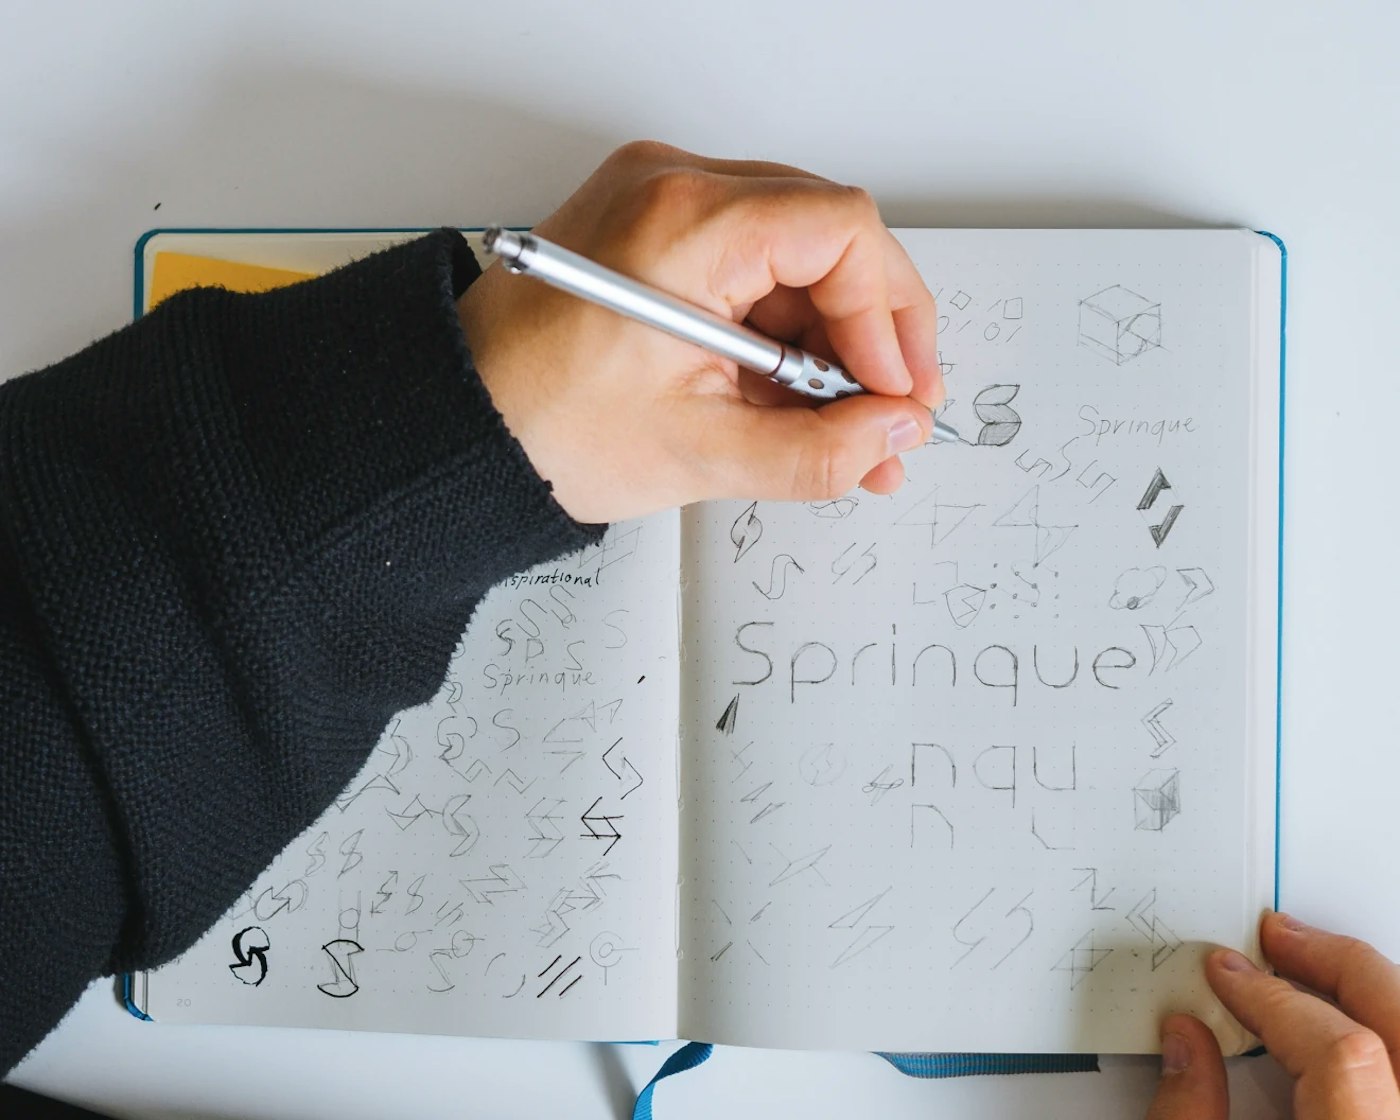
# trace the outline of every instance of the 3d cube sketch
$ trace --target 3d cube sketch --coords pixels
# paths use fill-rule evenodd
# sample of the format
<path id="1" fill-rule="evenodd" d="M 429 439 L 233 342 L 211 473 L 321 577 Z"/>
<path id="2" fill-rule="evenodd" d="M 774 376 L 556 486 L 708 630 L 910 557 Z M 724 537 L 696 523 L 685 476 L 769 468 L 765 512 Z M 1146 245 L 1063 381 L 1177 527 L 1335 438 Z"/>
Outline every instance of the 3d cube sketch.
<path id="1" fill-rule="evenodd" d="M 1161 305 L 1119 285 L 1112 285 L 1080 301 L 1078 333 L 1079 342 L 1119 365 L 1161 345 Z"/>
<path id="2" fill-rule="evenodd" d="M 1145 774 L 1134 787 L 1135 829 L 1160 831 L 1180 810 L 1179 770 L 1175 769 L 1153 769 Z"/>

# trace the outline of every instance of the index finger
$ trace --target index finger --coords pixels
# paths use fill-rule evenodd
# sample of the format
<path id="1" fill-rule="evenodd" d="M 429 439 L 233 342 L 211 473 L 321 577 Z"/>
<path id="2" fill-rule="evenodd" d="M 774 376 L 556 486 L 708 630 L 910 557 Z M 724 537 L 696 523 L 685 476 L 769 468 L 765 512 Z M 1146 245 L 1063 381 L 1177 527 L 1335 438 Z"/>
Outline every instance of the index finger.
<path id="1" fill-rule="evenodd" d="M 1218 950 L 1207 959 L 1207 978 L 1215 993 L 1243 1026 L 1262 1039 L 1269 1052 L 1298 1080 L 1296 1095 L 1298 1117 L 1333 1117 L 1337 1120 L 1400 1120 L 1400 1095 L 1383 1041 L 1378 1036 L 1326 1002 L 1256 968 L 1245 956 L 1230 950 Z"/>

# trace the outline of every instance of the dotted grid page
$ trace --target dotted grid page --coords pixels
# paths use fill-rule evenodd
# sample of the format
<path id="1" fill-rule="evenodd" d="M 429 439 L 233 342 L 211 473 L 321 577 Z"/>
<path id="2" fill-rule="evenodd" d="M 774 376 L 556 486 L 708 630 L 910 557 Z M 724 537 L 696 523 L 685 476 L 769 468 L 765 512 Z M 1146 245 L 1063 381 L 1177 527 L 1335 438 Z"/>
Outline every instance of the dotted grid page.
<path id="1" fill-rule="evenodd" d="M 616 1040 L 674 1036 L 677 981 L 675 947 L 678 516 L 668 514 L 612 527 L 601 544 L 512 578 L 482 601 L 435 700 L 394 719 L 362 772 L 318 822 L 292 843 L 213 930 L 179 960 L 148 975 L 146 1011 L 158 1021 L 280 1025 L 541 1038 Z"/>
<path id="2" fill-rule="evenodd" d="M 1231 1051 L 1247 1041 L 1211 998 L 1198 972 L 1207 943 L 1256 948 L 1253 924 L 1273 895 L 1272 728 L 1273 629 L 1260 625 L 1275 592 L 1276 506 L 1250 499 L 1258 477 L 1277 470 L 1268 430 L 1276 422 L 1278 280 L 1256 272 L 1273 245 L 1245 231 L 911 231 L 900 234 L 938 299 L 948 420 L 965 442 L 924 448 L 907 457 L 908 483 L 896 494 L 800 504 L 729 502 L 688 511 L 684 527 L 681 1032 L 685 1037 L 760 1046 L 924 1050 L 1149 1052 L 1157 1049 L 1157 1021 L 1166 1010 L 1188 1008 L 1209 1018 Z"/>

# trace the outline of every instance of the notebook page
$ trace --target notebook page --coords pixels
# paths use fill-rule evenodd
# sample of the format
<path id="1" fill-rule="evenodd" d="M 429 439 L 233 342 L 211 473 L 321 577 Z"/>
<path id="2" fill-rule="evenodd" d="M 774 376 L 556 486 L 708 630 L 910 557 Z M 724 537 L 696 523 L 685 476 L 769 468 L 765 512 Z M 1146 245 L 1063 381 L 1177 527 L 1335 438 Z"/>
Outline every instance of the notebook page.
<path id="1" fill-rule="evenodd" d="M 318 822 L 288 847 L 231 911 L 183 958 L 148 975 L 146 1011 L 158 1021 L 281 1025 L 562 1039 L 640 1039 L 672 1036 L 675 1023 L 675 951 L 678 518 L 669 514 L 612 527 L 601 544 L 508 580 L 481 603 L 436 699 L 393 720 L 363 771 Z"/>
<path id="2" fill-rule="evenodd" d="M 1256 266 L 1274 248 L 1253 234 L 1225 232 L 915 231 L 901 234 L 941 305 L 940 347 L 950 400 L 945 416 L 969 443 L 922 449 L 907 458 L 909 481 L 897 495 L 805 504 L 726 502 L 686 512 L 684 600 L 681 1029 L 685 1037 L 781 1047 L 1013 1051 L 1155 1051 L 1160 1014 L 1189 1007 L 1212 1021 L 1230 1050 L 1244 1043 L 1198 978 L 1204 945 L 1221 942 L 1253 949 L 1254 921 L 1272 897 L 1273 815 L 1260 767 L 1272 777 L 1273 726 L 1250 707 L 1253 681 L 1272 686 L 1273 641 L 1258 605 L 1272 603 L 1276 506 L 1250 509 L 1276 410 L 1254 402 L 1259 337 L 1277 336 L 1277 273 L 1256 316 Z M 1277 381 L 1277 353 L 1260 377 Z"/>

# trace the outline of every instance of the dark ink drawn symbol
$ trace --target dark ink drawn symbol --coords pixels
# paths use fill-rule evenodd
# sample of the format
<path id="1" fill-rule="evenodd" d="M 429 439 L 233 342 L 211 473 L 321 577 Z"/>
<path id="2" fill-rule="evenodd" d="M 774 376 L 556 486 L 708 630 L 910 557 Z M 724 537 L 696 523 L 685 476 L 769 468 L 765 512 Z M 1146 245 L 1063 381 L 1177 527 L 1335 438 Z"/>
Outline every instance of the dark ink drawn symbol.
<path id="1" fill-rule="evenodd" d="M 347 998 L 359 992 L 359 986 L 355 978 L 354 956 L 363 952 L 363 948 L 357 941 L 343 938 L 333 940 L 324 944 L 322 950 L 330 961 L 332 966 L 332 980 L 317 984 L 318 990 L 331 998 Z"/>
<path id="2" fill-rule="evenodd" d="M 890 779 L 888 775 L 892 767 L 888 765 L 883 768 L 881 772 L 865 784 L 862 788 L 862 792 L 871 795 L 871 805 L 878 803 L 885 795 L 894 790 L 903 787 L 904 781 L 902 777 Z"/>
<path id="3" fill-rule="evenodd" d="M 603 970 L 603 982 L 605 987 L 608 982 L 608 972 L 620 963 L 624 953 L 634 951 L 634 947 L 625 946 L 617 933 L 610 931 L 603 931 L 594 937 L 589 947 L 589 955 L 594 964 Z"/>
<path id="4" fill-rule="evenodd" d="M 735 564 L 747 554 L 763 535 L 763 524 L 756 514 L 757 501 L 748 506 L 734 521 L 730 530 L 730 539 L 736 549 L 734 560 Z"/>
<path id="5" fill-rule="evenodd" d="M 799 761 L 799 774 L 806 783 L 814 787 L 819 787 L 832 784 L 844 774 L 847 764 L 845 753 L 839 750 L 832 743 L 824 743 L 808 748 Z"/>
<path id="6" fill-rule="evenodd" d="M 1153 739 L 1155 746 L 1151 753 L 1151 758 L 1158 758 L 1172 745 L 1176 742 L 1175 738 L 1161 723 L 1162 716 L 1173 706 L 1173 699 L 1167 699 L 1157 705 L 1142 717 L 1141 722 Z"/>
<path id="7" fill-rule="evenodd" d="M 419 796 L 415 795 L 413 799 L 398 812 L 386 808 L 386 813 L 395 823 L 401 831 L 405 831 L 425 815 L 429 815 L 432 811 L 427 809 Z"/>
<path id="8" fill-rule="evenodd" d="M 774 886 L 809 871 L 816 875 L 823 883 L 827 882 L 816 865 L 831 850 L 831 844 L 822 848 L 791 860 L 773 845 L 774 850 L 785 863 L 785 867 L 770 881 L 769 886 Z"/>
<path id="9" fill-rule="evenodd" d="M 1195 626 L 1187 625 L 1178 626 L 1173 623 L 1166 626 L 1142 624 L 1141 628 L 1148 639 L 1152 655 L 1152 664 L 1149 673 L 1155 673 L 1160 666 L 1164 672 L 1170 671 L 1186 661 L 1203 643 Z"/>
<path id="10" fill-rule="evenodd" d="M 946 846 L 951 851 L 955 845 L 955 831 L 953 825 L 939 807 L 930 803 L 917 803 L 911 805 L 910 842 L 911 848 L 920 847 L 919 840 L 920 835 L 928 836 L 931 828 L 934 836 L 946 835 Z"/>
<path id="11" fill-rule="evenodd" d="M 635 780 L 618 800 L 624 800 L 630 793 L 634 792 L 644 784 L 644 780 L 635 767 L 624 755 L 619 766 L 614 766 L 609 760 L 609 756 L 622 742 L 622 738 L 618 738 L 602 756 L 602 760 L 610 773 L 621 781 L 628 782 Z M 631 777 L 626 776 L 630 773 Z"/>
<path id="12" fill-rule="evenodd" d="M 346 858 L 337 876 L 339 878 L 359 865 L 363 860 L 363 854 L 357 849 L 364 830 L 359 829 L 346 838 L 339 847 L 339 852 Z"/>
<path id="13" fill-rule="evenodd" d="M 1166 576 L 1166 569 L 1162 567 L 1145 568 L 1129 568 L 1119 575 L 1108 604 L 1111 609 L 1137 610 L 1150 604 L 1162 586 Z"/>
<path id="14" fill-rule="evenodd" d="M 1002 447 L 1010 443 L 1020 430 L 1022 423 L 1021 417 L 1009 404 L 1020 392 L 1020 384 L 997 384 L 989 386 L 978 393 L 973 402 L 973 411 L 982 425 L 975 441 L 976 446 Z"/>
<path id="15" fill-rule="evenodd" d="M 1091 930 L 1080 938 L 1052 967 L 1051 971 L 1062 971 L 1070 973 L 1070 989 L 1074 990 L 1113 950 L 1099 948 L 1095 940 L 1095 933 Z"/>
<path id="16" fill-rule="evenodd" d="M 1104 894 L 1100 895 L 1097 880 L 1097 868 L 1091 867 L 1079 867 L 1072 870 L 1087 872 L 1084 879 L 1071 888 L 1071 892 L 1080 890 L 1087 886 L 1091 910 L 1111 911 L 1115 908 L 1106 904 L 1116 890 L 1116 887 L 1108 889 Z"/>
<path id="17" fill-rule="evenodd" d="M 605 815 L 596 813 L 597 808 L 603 798 L 599 796 L 580 818 L 589 832 L 580 836 L 584 838 L 610 841 L 603 854 L 605 858 L 621 837 L 621 833 L 616 827 L 615 821 L 623 819 L 622 815 Z"/>
<path id="18" fill-rule="evenodd" d="M 408 886 L 406 893 L 412 901 L 405 911 L 405 915 L 410 915 L 417 911 L 425 903 L 420 891 L 427 874 L 422 874 Z"/>
<path id="19" fill-rule="evenodd" d="M 833 560 L 830 569 L 835 575 L 834 583 L 840 583 L 843 578 L 853 570 L 859 569 L 859 574 L 852 582 L 852 586 L 859 583 L 878 566 L 878 560 L 875 554 L 876 543 L 871 543 L 858 555 L 846 561 L 847 555 L 859 545 L 852 543 Z"/>
<path id="20" fill-rule="evenodd" d="M 1178 608 L 1178 612 L 1183 611 L 1188 607 L 1212 594 L 1215 589 L 1213 582 L 1204 570 L 1200 568 L 1177 568 L 1177 573 L 1187 585 L 1187 594 Z"/>
<path id="21" fill-rule="evenodd" d="M 476 902 L 494 905 L 494 895 L 512 893 L 524 889 L 525 885 L 508 864 L 497 864 L 488 866 L 489 876 L 468 880 L 459 880 L 462 886 L 466 888 Z"/>
<path id="22" fill-rule="evenodd" d="M 268 970 L 267 954 L 270 949 L 270 942 L 264 930 L 256 925 L 241 930 L 233 937 L 231 945 L 236 961 L 228 966 L 231 973 L 242 983 L 249 986 L 259 986 L 266 977 Z"/>
<path id="23" fill-rule="evenodd" d="M 716 724 L 716 729 L 727 735 L 732 735 L 736 724 L 740 696 L 736 694 L 726 707 Z"/>
<path id="24" fill-rule="evenodd" d="M 927 526 L 930 531 L 930 547 L 936 547 L 945 541 L 967 522 L 972 513 L 981 508 L 979 504 L 969 505 L 946 504 L 938 502 L 938 488 L 898 516 L 893 524 L 911 526 Z"/>
<path id="25" fill-rule="evenodd" d="M 787 587 L 787 573 L 790 567 L 800 573 L 805 573 L 803 566 L 790 554 L 783 553 L 775 557 L 771 562 L 769 585 L 765 591 L 756 581 L 752 581 L 753 586 L 768 600 L 778 600 L 784 597 Z"/>
<path id="26" fill-rule="evenodd" d="M 542 997 L 554 987 L 556 983 L 578 965 L 581 959 L 581 954 L 553 973 L 554 975 L 536 995 L 537 999 Z M 537 980 L 542 979 L 553 970 L 563 959 L 562 954 L 557 956 L 537 974 Z M 581 972 L 571 979 L 557 994 L 560 999 L 583 977 Z"/>
<path id="27" fill-rule="evenodd" d="M 1125 919 L 1148 940 L 1151 947 L 1151 967 L 1154 972 L 1171 957 L 1182 945 L 1181 939 L 1156 916 L 1157 891 L 1154 887 L 1125 915 Z"/>
<path id="28" fill-rule="evenodd" d="M 530 847 L 525 858 L 543 858 L 551 854 L 564 838 L 558 822 L 561 818 L 553 814 L 565 803 L 563 799 L 541 798 L 525 816 L 531 830 Z"/>
<path id="29" fill-rule="evenodd" d="M 859 505 L 858 498 L 844 496 L 843 497 L 828 501 L 806 503 L 807 509 L 815 516 L 822 519 L 841 520 L 851 515 Z"/>
<path id="30" fill-rule="evenodd" d="M 1172 488 L 1161 468 L 1157 469 L 1137 507 L 1138 511 L 1146 511 L 1153 507 L 1161 491 Z M 1162 521 L 1158 525 L 1149 525 L 1149 530 L 1157 547 L 1160 549 L 1185 506 L 1174 504 L 1169 509 Z"/>
<path id="31" fill-rule="evenodd" d="M 455 796 L 447 801 L 441 813 L 441 821 L 444 828 L 449 834 L 459 838 L 449 856 L 458 857 L 471 851 L 480 836 L 480 832 L 474 817 L 465 811 L 472 795 L 468 794 Z"/>
<path id="32" fill-rule="evenodd" d="M 975 621 L 985 603 L 986 593 L 985 589 L 966 584 L 962 584 L 945 592 L 944 599 L 951 620 L 957 628 L 964 629 Z"/>
<path id="33" fill-rule="evenodd" d="M 1079 306 L 1078 342 L 1119 366 L 1161 345 L 1161 306 L 1120 285 L 1115 284 L 1081 300 Z"/>
<path id="34" fill-rule="evenodd" d="M 1146 773 L 1134 786 L 1135 830 L 1160 831 L 1181 811 L 1179 773 L 1178 769 L 1154 769 Z"/>
<path id="35" fill-rule="evenodd" d="M 761 800 L 773 784 L 771 780 L 758 786 L 740 799 L 740 803 L 756 804 Z M 755 824 L 786 804 L 785 802 L 767 801 L 749 821 L 749 825 Z"/>
<path id="36" fill-rule="evenodd" d="M 284 911 L 294 912 L 300 909 L 306 901 L 308 894 L 307 884 L 301 879 L 294 879 L 278 890 L 271 887 L 264 889 L 254 902 L 252 909 L 255 917 L 261 921 L 267 921 Z"/>
<path id="37" fill-rule="evenodd" d="M 1062 547 L 1079 525 L 1046 525 L 1040 519 L 1040 485 L 1034 485 L 1009 510 L 992 522 L 995 527 L 1022 528 L 1034 529 L 1033 567 L 1037 567 Z"/>
<path id="38" fill-rule="evenodd" d="M 877 925 L 866 921 L 869 914 L 893 888 L 888 887 L 882 891 L 854 907 L 831 922 L 827 928 L 855 931 L 855 936 L 829 965 L 834 969 L 860 955 L 893 931 L 894 925 Z"/>

